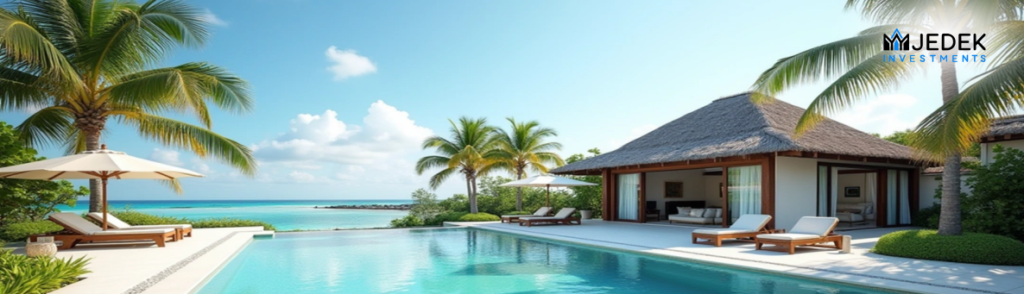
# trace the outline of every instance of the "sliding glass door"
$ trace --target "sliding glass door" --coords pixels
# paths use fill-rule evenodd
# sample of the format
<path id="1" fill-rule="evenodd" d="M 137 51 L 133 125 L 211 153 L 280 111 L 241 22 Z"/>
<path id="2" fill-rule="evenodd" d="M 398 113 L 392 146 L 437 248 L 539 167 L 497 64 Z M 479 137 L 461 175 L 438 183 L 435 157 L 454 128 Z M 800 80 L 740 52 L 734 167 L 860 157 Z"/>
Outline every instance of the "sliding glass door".
<path id="1" fill-rule="evenodd" d="M 633 174 L 622 174 L 618 175 L 618 213 L 617 218 L 620 220 L 639 220 L 639 202 L 640 180 L 640 175 L 635 173 Z"/>
<path id="2" fill-rule="evenodd" d="M 910 215 L 909 190 L 909 172 L 904 170 L 887 170 L 886 201 L 887 206 L 886 213 L 886 225 L 909 225 L 911 222 Z"/>
<path id="3" fill-rule="evenodd" d="M 761 214 L 761 165 L 753 166 L 727 167 L 728 177 L 728 207 L 730 222 L 737 220 L 740 215 L 749 214 Z"/>

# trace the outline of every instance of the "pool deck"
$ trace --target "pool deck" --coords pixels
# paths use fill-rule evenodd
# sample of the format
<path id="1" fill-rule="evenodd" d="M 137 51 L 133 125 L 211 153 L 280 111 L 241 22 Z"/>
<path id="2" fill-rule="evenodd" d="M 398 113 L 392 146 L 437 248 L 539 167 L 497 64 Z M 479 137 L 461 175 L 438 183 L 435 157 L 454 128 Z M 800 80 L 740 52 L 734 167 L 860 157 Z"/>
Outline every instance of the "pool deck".
<path id="1" fill-rule="evenodd" d="M 773 273 L 790 275 L 886 289 L 920 293 L 1024 293 L 1024 266 L 1002 266 L 967 264 L 922 260 L 885 256 L 868 252 L 882 234 L 906 228 L 884 228 L 847 231 L 838 233 L 852 236 L 852 253 L 846 254 L 834 249 L 798 247 L 796 254 L 790 255 L 785 252 L 756 250 L 753 243 L 737 241 L 724 242 L 722 247 L 692 244 L 690 233 L 695 228 L 669 225 L 645 224 L 588 220 L 580 226 L 568 226 L 562 225 L 529 227 L 491 222 L 485 223 L 445 223 L 450 226 L 461 226 L 512 233 L 555 240 L 636 252 Z"/>
<path id="2" fill-rule="evenodd" d="M 186 237 L 183 241 L 167 242 L 165 247 L 160 248 L 150 243 L 84 244 L 68 250 L 62 250 L 57 253 L 57 258 L 72 258 L 85 257 L 91 259 L 86 268 L 92 272 L 84 275 L 84 279 L 53 292 L 55 294 L 93 293 L 188 293 L 253 239 L 253 235 L 264 231 L 262 227 L 195 229 L 192 237 Z M 22 253 L 23 247 L 15 252 Z"/>

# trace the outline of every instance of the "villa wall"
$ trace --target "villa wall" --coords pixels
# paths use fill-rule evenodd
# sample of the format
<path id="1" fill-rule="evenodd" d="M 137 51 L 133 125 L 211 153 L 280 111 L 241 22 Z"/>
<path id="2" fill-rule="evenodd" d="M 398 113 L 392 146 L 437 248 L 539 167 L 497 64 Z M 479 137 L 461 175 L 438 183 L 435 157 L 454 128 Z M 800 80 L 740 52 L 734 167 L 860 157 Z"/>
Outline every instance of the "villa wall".
<path id="1" fill-rule="evenodd" d="M 776 200 L 775 211 L 775 228 L 791 228 L 801 216 L 816 215 L 816 201 L 815 194 L 817 190 L 817 160 L 809 158 L 776 157 L 776 175 L 775 196 Z"/>
<path id="2" fill-rule="evenodd" d="M 838 180 L 838 194 L 837 203 L 863 203 L 867 202 L 865 196 L 867 194 L 866 187 L 866 173 L 856 173 L 854 174 L 840 174 Z M 859 197 L 845 197 L 845 187 L 859 187 L 861 192 Z"/>
<path id="3" fill-rule="evenodd" d="M 935 198 L 936 191 L 941 185 L 941 175 L 933 174 L 926 174 L 921 176 L 920 183 L 920 188 L 919 192 L 920 202 L 919 208 L 922 209 L 930 207 L 934 204 L 939 204 L 940 200 Z M 961 192 L 970 195 L 972 190 L 966 183 L 966 179 L 971 175 L 963 175 L 961 178 Z"/>
<path id="4" fill-rule="evenodd" d="M 705 178 L 719 178 L 722 176 L 703 176 L 703 169 L 695 169 L 691 170 L 684 170 L 657 172 L 650 172 L 646 173 L 645 195 L 647 201 L 658 201 L 658 209 L 663 212 L 667 211 L 664 205 L 665 201 L 679 201 L 702 200 L 708 201 L 706 205 L 720 205 L 721 201 L 717 199 L 717 193 L 715 199 L 718 204 L 711 202 L 712 199 L 704 200 L 707 194 L 705 186 L 707 182 Z M 665 182 L 683 182 L 683 198 L 664 198 Z M 713 190 L 718 188 L 716 183 Z"/>
<path id="5" fill-rule="evenodd" d="M 993 161 L 994 154 L 993 150 L 996 144 L 1009 148 L 1012 148 L 1020 150 L 1024 150 L 1024 140 L 1013 140 L 1011 141 L 1003 141 L 992 143 L 984 143 L 980 144 L 981 154 L 981 160 L 983 164 L 986 164 Z"/>

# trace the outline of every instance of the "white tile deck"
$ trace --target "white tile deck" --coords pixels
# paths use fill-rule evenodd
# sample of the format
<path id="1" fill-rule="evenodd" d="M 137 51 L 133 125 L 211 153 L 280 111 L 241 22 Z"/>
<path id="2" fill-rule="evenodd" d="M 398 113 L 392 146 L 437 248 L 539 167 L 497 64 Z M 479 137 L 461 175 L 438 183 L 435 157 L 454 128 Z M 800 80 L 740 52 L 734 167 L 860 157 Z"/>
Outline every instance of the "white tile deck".
<path id="1" fill-rule="evenodd" d="M 220 258 L 227 259 L 235 251 L 225 252 L 232 247 L 236 252 L 252 239 L 252 234 L 263 231 L 261 227 L 234 228 L 195 229 L 192 236 L 176 242 L 167 242 L 164 248 L 157 247 L 150 242 L 146 244 L 135 243 L 107 244 L 91 244 L 79 245 L 72 249 L 59 251 L 56 256 L 60 258 L 76 258 L 84 256 L 91 259 L 86 269 L 93 272 L 84 275 L 84 279 L 52 293 L 57 294 L 88 293 L 92 294 L 111 293 L 137 293 L 185 265 L 194 259 L 198 262 Z M 194 283 L 202 281 L 204 276 Z M 237 242 L 242 239 L 246 242 Z M 227 257 L 221 256 L 227 253 Z"/>
<path id="2" fill-rule="evenodd" d="M 563 241 L 645 253 L 769 272 L 905 291 L 921 293 L 1024 293 L 1024 266 L 995 266 L 919 260 L 878 255 L 868 252 L 881 235 L 898 229 L 886 228 L 840 232 L 853 238 L 852 254 L 845 254 L 833 249 L 799 247 L 793 256 L 783 252 L 755 250 L 753 243 L 741 242 L 725 242 L 722 247 L 692 244 L 690 234 L 693 228 L 677 226 L 626 223 L 590 220 L 579 226 L 536 226 L 532 227 L 495 223 L 450 223 L 451 225 L 468 226 Z"/>

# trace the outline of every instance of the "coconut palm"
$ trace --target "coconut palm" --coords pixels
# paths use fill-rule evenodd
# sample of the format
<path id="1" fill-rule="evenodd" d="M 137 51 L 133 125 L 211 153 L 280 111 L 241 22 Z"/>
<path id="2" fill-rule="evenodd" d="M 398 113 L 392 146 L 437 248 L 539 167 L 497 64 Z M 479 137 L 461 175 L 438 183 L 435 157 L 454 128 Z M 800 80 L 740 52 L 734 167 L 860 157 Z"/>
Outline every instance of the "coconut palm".
<path id="1" fill-rule="evenodd" d="M 429 182 L 430 188 L 435 189 L 451 176 L 456 173 L 461 173 L 466 180 L 467 190 L 471 213 L 477 213 L 477 178 L 486 174 L 493 169 L 495 160 L 489 151 L 495 148 L 496 142 L 494 134 L 495 128 L 488 125 L 485 118 L 472 119 L 467 117 L 461 117 L 457 123 L 450 120 L 451 128 L 451 138 L 447 139 L 439 136 L 434 136 L 426 139 L 422 145 L 422 149 L 434 148 L 438 155 L 427 156 L 419 159 L 416 165 L 416 172 L 421 175 L 429 169 L 441 168 L 442 169 L 431 177 Z"/>
<path id="2" fill-rule="evenodd" d="M 507 132 L 502 129 L 496 130 L 497 142 L 496 147 L 492 152 L 495 159 L 494 168 L 504 169 L 515 175 L 516 180 L 522 179 L 527 176 L 526 171 L 529 170 L 540 173 L 547 173 L 549 164 L 557 167 L 565 164 L 564 160 L 551 150 L 561 150 L 561 144 L 557 142 L 545 142 L 545 138 L 558 136 L 552 128 L 542 128 L 537 121 L 517 122 L 511 116 L 508 120 L 511 128 Z M 517 187 L 516 200 L 517 211 L 522 211 L 522 187 Z"/>
<path id="3" fill-rule="evenodd" d="M 113 119 L 137 130 L 141 136 L 170 147 L 190 151 L 201 157 L 217 158 L 249 175 L 255 174 L 256 163 L 246 146 L 211 131 L 210 104 L 237 113 L 252 111 L 253 103 L 247 82 L 221 68 L 208 63 L 191 63 L 161 68 L 153 67 L 177 47 L 200 47 L 209 36 L 201 10 L 175 0 L 153 0 L 140 4 L 128 1 L 24 0 L 0 10 L 0 111 L 34 111 L 17 129 L 20 137 L 27 145 L 62 145 L 68 153 L 100 149 L 100 141 L 109 120 Z M 91 181 L 90 211 L 98 211 L 101 205 L 96 181 Z M 195 115 L 201 126 L 161 116 L 168 113 Z M 176 181 L 169 184 L 180 192 Z"/>
<path id="4" fill-rule="evenodd" d="M 881 36 L 899 29 L 901 33 L 915 36 L 920 33 L 983 33 L 995 27 L 1005 26 L 1008 21 L 1019 24 L 1021 5 L 1019 0 L 984 1 L 956 0 L 847 0 L 846 9 L 859 8 L 864 16 L 880 24 L 862 31 L 859 35 L 815 47 L 780 60 L 760 76 L 753 86 L 755 102 L 767 103 L 776 94 L 800 84 L 828 80 L 834 80 L 807 108 L 796 129 L 797 135 L 805 132 L 828 115 L 846 108 L 868 96 L 897 88 L 901 82 L 924 73 L 929 62 L 885 62 L 884 56 L 891 54 L 919 55 L 924 54 L 942 54 L 955 55 L 956 51 L 933 52 L 897 51 L 882 51 Z M 955 108 L 966 103 L 982 108 L 991 106 L 1015 97 L 1019 103 L 1022 96 L 1020 79 L 1024 69 L 1024 61 L 1018 54 L 989 59 L 988 65 L 994 69 L 961 92 L 956 75 L 956 63 L 940 62 L 941 97 L 951 114 Z M 942 195 L 960 195 L 960 154 L 969 147 L 964 136 L 942 138 L 950 132 L 920 133 L 912 143 L 921 155 L 942 156 L 945 162 Z M 946 235 L 961 234 L 959 197 L 942 197 L 939 233 Z M 919 142 L 942 141 L 952 138 L 958 142 L 957 146 L 967 148 L 948 148 L 939 154 Z M 1019 34 L 1004 36 L 1003 43 L 1020 43 Z M 955 112 L 961 117 L 969 117 L 984 113 L 980 110 Z M 946 120 L 933 118 L 923 122 L 923 126 L 938 124 Z M 1012 83 L 1017 92 L 1000 92 Z M 975 97 L 973 102 L 967 102 L 967 97 Z M 978 129 L 977 123 L 969 127 Z M 953 120 L 951 125 L 961 125 Z"/>

